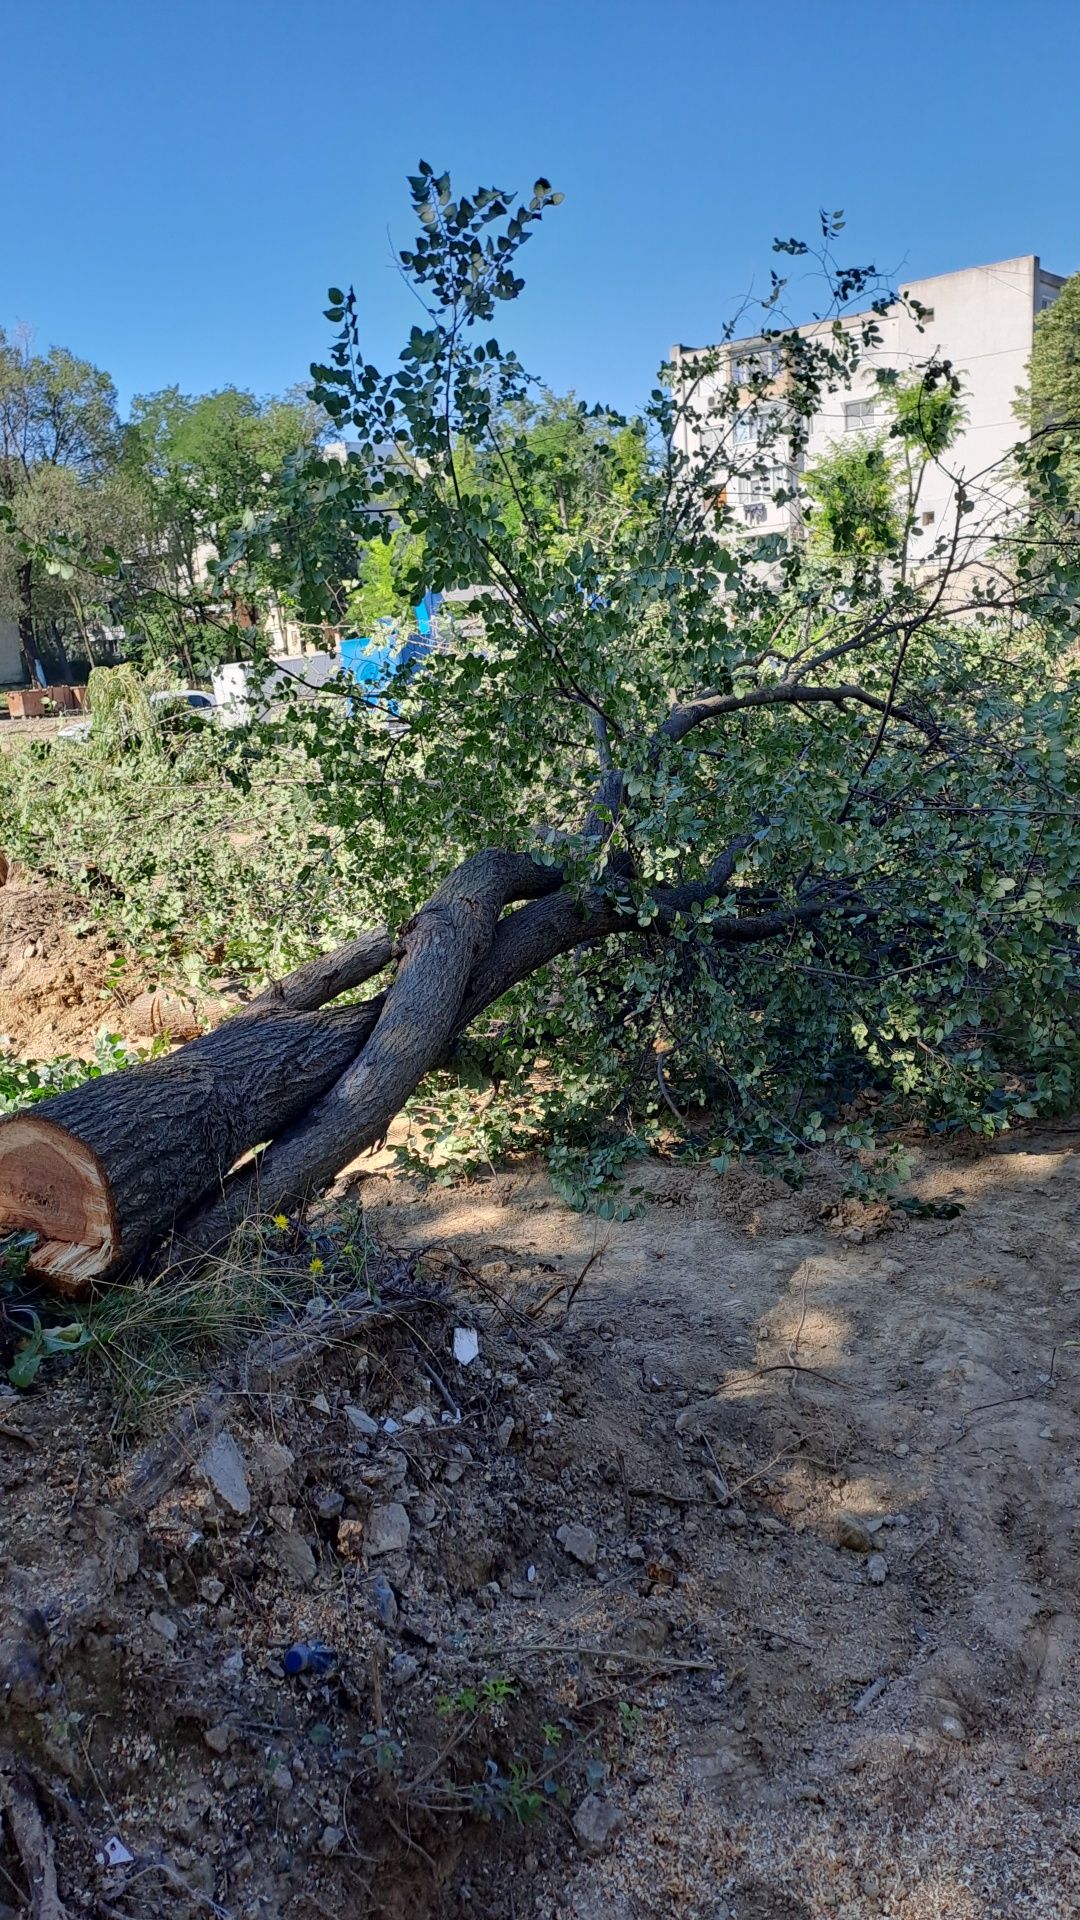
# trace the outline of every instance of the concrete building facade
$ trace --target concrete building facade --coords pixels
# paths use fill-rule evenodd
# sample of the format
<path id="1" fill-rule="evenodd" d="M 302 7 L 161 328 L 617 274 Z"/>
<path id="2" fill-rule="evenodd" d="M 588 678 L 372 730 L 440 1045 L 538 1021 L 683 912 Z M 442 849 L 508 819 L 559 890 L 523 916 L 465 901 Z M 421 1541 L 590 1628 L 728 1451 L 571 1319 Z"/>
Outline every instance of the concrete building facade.
<path id="1" fill-rule="evenodd" d="M 836 447 L 881 433 L 889 424 L 889 411 L 874 376 L 879 368 L 910 372 L 932 357 L 951 361 L 962 382 L 963 427 L 940 466 L 930 466 L 920 490 L 918 520 L 926 551 L 950 528 L 955 510 L 956 475 L 962 474 L 975 502 L 966 533 L 990 532 L 1017 489 L 1001 467 L 1023 433 L 1015 409 L 1017 393 L 1026 383 L 1037 315 L 1053 302 L 1065 279 L 1044 270 L 1037 256 L 1029 255 L 901 284 L 900 294 L 926 309 L 921 333 L 911 310 L 897 302 L 878 323 L 882 343 L 866 353 L 850 388 L 826 396 L 798 465 L 803 471 Z M 802 522 L 798 498 L 777 505 L 772 496 L 782 487 L 798 489 L 783 443 L 770 449 L 767 474 L 735 473 L 728 488 L 728 502 L 739 521 L 759 534 L 794 532 Z M 759 337 L 738 340 L 718 349 L 673 348 L 676 392 L 703 353 L 720 355 L 715 373 L 702 380 L 694 411 L 708 412 L 708 386 L 742 385 L 748 367 L 767 373 L 779 368 L 775 349 Z M 730 422 L 725 457 L 750 454 L 756 441 L 770 438 L 769 403 L 759 400 Z M 701 458 L 710 433 L 684 422 L 679 427 L 679 446 L 692 459 Z M 810 336 L 818 329 L 812 325 L 799 331 Z"/>

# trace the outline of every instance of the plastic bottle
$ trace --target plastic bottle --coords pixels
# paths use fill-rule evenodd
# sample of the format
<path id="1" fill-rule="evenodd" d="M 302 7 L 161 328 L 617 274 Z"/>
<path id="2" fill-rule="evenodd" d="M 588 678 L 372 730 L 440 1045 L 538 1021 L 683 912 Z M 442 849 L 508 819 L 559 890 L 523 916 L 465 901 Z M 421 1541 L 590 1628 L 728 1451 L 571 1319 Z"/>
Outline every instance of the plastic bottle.
<path id="1" fill-rule="evenodd" d="M 335 1666 L 338 1656 L 332 1649 L 319 1642 L 298 1642 L 289 1647 L 282 1658 L 285 1675 L 292 1677 L 305 1673 L 317 1676 L 326 1674 Z"/>

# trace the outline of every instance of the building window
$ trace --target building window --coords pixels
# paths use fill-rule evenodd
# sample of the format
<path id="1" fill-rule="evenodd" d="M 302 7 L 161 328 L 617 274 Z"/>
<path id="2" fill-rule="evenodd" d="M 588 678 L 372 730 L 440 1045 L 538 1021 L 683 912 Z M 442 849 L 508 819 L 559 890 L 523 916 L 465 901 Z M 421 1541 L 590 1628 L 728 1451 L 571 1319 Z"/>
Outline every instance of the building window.
<path id="1" fill-rule="evenodd" d="M 736 385 L 746 386 L 756 379 L 772 379 L 780 372 L 780 352 L 773 348 L 762 348 L 733 355 L 731 365 L 731 378 Z"/>
<path id="2" fill-rule="evenodd" d="M 773 466 L 738 475 L 735 481 L 735 495 L 740 504 L 772 501 L 780 491 L 789 492 L 793 490 L 794 475 L 791 469 L 783 466 Z"/>
<path id="3" fill-rule="evenodd" d="M 767 505 L 760 503 L 750 503 L 743 506 L 743 512 L 746 523 L 750 525 L 759 525 L 766 522 L 768 515 Z"/>
<path id="4" fill-rule="evenodd" d="M 774 405 L 747 408 L 736 414 L 734 422 L 734 441 L 737 446 L 757 445 L 773 441 L 777 438 L 781 423 L 779 408 Z"/>
<path id="5" fill-rule="evenodd" d="M 844 432 L 868 430 L 874 426 L 876 417 L 876 403 L 871 398 L 844 402 Z"/>
<path id="6" fill-rule="evenodd" d="M 928 527 L 934 524 L 936 516 L 934 510 L 926 510 L 921 515 L 921 523 L 923 527 Z"/>

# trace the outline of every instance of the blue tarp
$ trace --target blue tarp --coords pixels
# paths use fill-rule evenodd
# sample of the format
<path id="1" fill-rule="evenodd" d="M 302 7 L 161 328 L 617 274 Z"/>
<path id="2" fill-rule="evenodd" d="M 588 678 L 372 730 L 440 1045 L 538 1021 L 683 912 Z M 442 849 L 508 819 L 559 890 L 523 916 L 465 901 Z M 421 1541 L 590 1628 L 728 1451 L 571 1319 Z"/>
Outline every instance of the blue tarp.
<path id="1" fill-rule="evenodd" d="M 418 631 L 404 636 L 390 619 L 377 623 L 381 630 L 375 637 L 349 636 L 339 643 L 340 665 L 359 685 L 375 691 L 387 683 L 395 671 L 402 669 L 415 671 L 436 648 L 431 626 L 431 616 L 440 596 L 426 595 L 421 607 L 415 609 Z"/>
<path id="2" fill-rule="evenodd" d="M 391 628 L 388 634 L 374 638 L 351 636 L 340 641 L 340 655 L 342 668 L 360 684 L 374 686 L 388 680 L 396 665 L 400 647 L 396 629 Z"/>

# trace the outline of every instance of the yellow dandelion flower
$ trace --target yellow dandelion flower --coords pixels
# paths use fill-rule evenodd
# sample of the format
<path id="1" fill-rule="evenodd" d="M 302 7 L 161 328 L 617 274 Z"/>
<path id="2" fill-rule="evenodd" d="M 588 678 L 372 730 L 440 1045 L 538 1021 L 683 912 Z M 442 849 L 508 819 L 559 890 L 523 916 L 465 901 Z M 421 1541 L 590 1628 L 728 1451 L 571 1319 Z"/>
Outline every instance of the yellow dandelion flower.
<path id="1" fill-rule="evenodd" d="M 316 1257 L 312 1259 L 309 1265 L 309 1272 L 313 1275 L 317 1276 L 322 1274 L 324 1270 L 324 1263 L 322 1259 Z"/>
<path id="2" fill-rule="evenodd" d="M 272 1225 L 280 1231 L 286 1230 L 288 1226 L 288 1217 L 284 1214 L 280 1213 L 272 1216 Z"/>

